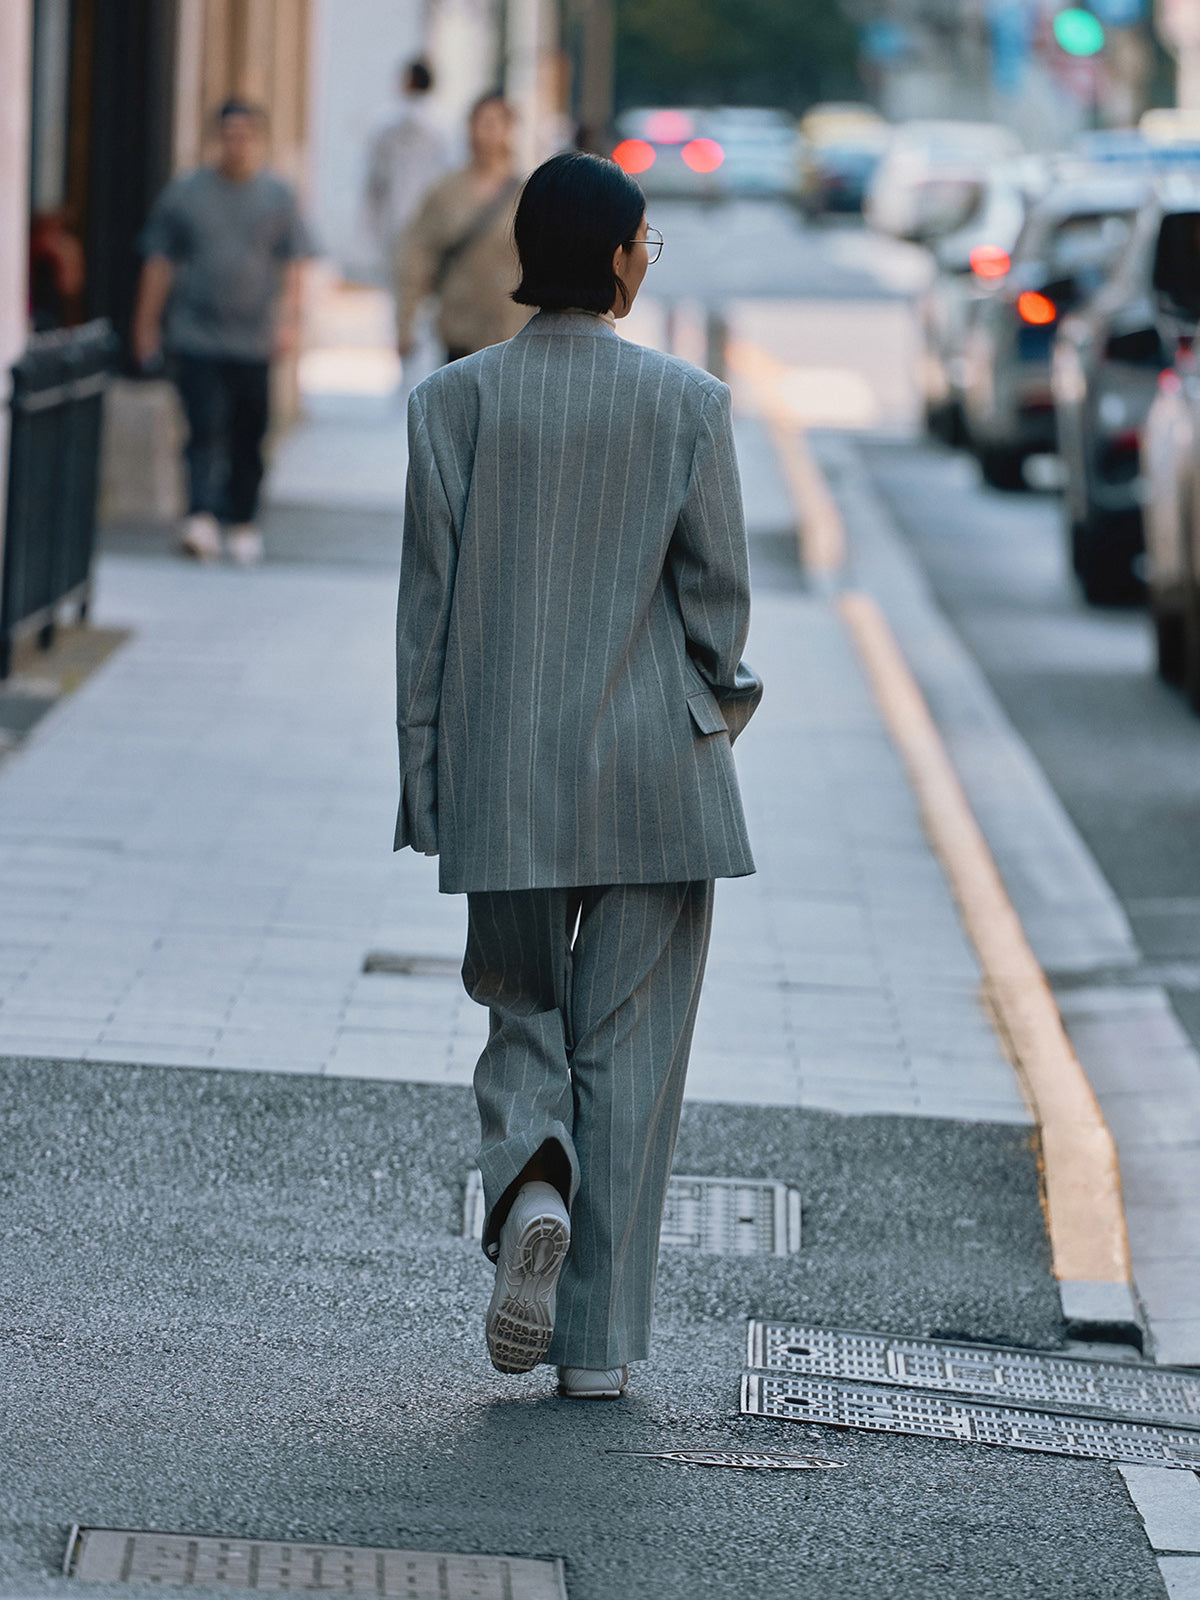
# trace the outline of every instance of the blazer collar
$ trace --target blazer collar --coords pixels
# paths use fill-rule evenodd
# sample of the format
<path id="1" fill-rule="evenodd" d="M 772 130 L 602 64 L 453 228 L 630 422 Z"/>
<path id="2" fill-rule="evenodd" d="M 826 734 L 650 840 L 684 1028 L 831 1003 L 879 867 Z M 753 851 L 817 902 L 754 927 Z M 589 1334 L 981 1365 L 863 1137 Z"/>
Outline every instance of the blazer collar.
<path id="1" fill-rule="evenodd" d="M 616 329 L 606 318 L 584 311 L 543 311 L 538 312 L 515 337 L 568 334 L 578 336 L 617 337 Z"/>

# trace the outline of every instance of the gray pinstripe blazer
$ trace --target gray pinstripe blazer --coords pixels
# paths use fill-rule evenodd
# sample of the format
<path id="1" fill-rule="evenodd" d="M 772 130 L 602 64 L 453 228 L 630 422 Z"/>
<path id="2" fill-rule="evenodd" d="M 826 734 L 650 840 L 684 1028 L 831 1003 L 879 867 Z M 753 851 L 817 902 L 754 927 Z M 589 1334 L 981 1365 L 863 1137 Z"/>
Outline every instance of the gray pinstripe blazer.
<path id="1" fill-rule="evenodd" d="M 452 892 L 690 880 L 754 872 L 730 745 L 761 697 L 761 684 L 740 659 L 749 618 L 748 560 L 727 387 L 684 361 L 624 342 L 607 321 L 584 313 L 542 313 L 512 339 L 442 368 L 413 390 L 409 408 L 409 465 L 397 629 L 398 705 L 401 795 L 394 847 L 440 854 L 440 888 Z"/>

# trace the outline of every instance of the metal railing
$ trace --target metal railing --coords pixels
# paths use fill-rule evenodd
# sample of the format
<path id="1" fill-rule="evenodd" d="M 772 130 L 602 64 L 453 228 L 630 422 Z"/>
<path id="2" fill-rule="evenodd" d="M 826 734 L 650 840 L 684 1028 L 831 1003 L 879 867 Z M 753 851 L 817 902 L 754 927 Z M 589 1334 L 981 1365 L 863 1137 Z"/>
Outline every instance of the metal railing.
<path id="1" fill-rule="evenodd" d="M 103 396 L 117 352 L 117 341 L 107 320 L 97 320 L 82 327 L 35 335 L 12 371 L 10 443 L 2 574 L 0 578 L 0 680 L 10 673 L 14 642 L 25 633 L 35 631 L 43 648 L 52 643 L 60 609 L 71 604 L 82 622 L 89 605 L 96 518 Z"/>

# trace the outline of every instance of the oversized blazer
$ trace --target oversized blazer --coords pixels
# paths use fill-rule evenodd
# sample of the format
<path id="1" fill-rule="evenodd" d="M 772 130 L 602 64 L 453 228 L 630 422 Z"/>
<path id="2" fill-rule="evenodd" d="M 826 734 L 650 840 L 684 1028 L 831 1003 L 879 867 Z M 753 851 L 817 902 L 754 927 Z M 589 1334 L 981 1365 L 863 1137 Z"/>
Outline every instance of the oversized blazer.
<path id="1" fill-rule="evenodd" d="M 740 659 L 750 619 L 747 549 L 727 387 L 689 363 L 621 340 L 608 320 L 585 313 L 541 313 L 509 341 L 447 365 L 416 387 L 409 403 L 409 461 L 397 627 L 398 712 L 401 794 L 394 846 L 439 855 L 440 888 L 452 892 L 692 880 L 754 872 L 730 744 L 757 706 L 762 686 Z"/>

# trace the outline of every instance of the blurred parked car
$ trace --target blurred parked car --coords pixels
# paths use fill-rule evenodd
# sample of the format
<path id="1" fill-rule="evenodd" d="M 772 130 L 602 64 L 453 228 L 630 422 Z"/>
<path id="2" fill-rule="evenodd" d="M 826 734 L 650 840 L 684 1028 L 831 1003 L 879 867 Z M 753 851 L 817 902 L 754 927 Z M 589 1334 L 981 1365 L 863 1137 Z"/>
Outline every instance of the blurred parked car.
<path id="1" fill-rule="evenodd" d="M 997 161 L 1020 154 L 1020 143 L 1013 131 L 998 124 L 944 121 L 914 121 L 896 127 L 869 183 L 864 203 L 864 214 L 870 226 L 881 232 L 920 243 L 962 227 L 977 207 L 987 169 Z"/>
<path id="2" fill-rule="evenodd" d="M 796 142 L 796 129 L 792 118 L 781 111 L 757 107 L 724 107 L 705 112 L 701 120 L 703 135 L 720 146 L 724 158 L 716 172 L 723 193 L 735 196 L 781 197 L 790 193 Z"/>
<path id="3" fill-rule="evenodd" d="M 1200 281 L 1195 264 L 1200 241 L 1200 217 L 1185 212 L 1165 220 L 1158 239 L 1152 277 L 1156 306 L 1167 326 L 1189 330 L 1176 338 L 1173 364 L 1162 371 L 1146 424 L 1143 443 L 1145 570 L 1149 607 L 1155 629 L 1159 672 L 1166 680 L 1181 681 L 1193 709 L 1200 713 L 1200 378 L 1192 345 L 1200 315 Z"/>
<path id="4" fill-rule="evenodd" d="M 648 199 L 671 198 L 714 200 L 721 198 L 726 191 L 721 171 L 725 161 L 725 150 L 708 132 L 703 111 L 686 108 L 649 108 L 626 111 L 617 118 L 618 142 L 612 153 L 615 161 L 637 179 Z"/>
<path id="5" fill-rule="evenodd" d="M 1121 600 L 1136 593 L 1135 562 L 1143 548 L 1141 445 L 1148 414 L 1182 328 L 1163 314 L 1154 289 L 1155 268 L 1164 236 L 1176 239 L 1176 254 L 1187 254 L 1193 279 L 1200 285 L 1200 179 L 1181 176 L 1160 185 L 1140 215 L 1110 278 L 1090 300 L 1062 320 L 1052 359 L 1052 380 L 1059 451 L 1065 473 L 1063 505 L 1072 563 L 1087 600 L 1098 603 Z"/>
<path id="6" fill-rule="evenodd" d="M 972 316 L 991 285 L 1009 271 L 1012 252 L 1030 206 L 1046 191 L 1050 181 L 1049 165 L 1039 157 L 1028 156 L 994 165 L 983 177 L 977 209 L 963 227 L 930 243 L 936 270 L 933 281 L 917 303 L 920 346 L 918 377 L 926 426 L 931 434 L 952 445 L 966 442 L 963 397 L 966 378 L 965 343 Z"/>
<path id="7" fill-rule="evenodd" d="M 828 213 L 861 212 L 867 185 L 882 157 L 892 131 L 887 123 L 872 107 L 852 103 L 832 103 L 815 106 L 800 120 L 794 194 L 801 211 L 810 221 Z"/>
<path id="8" fill-rule="evenodd" d="M 965 343 L 964 413 L 971 446 L 978 458 L 984 480 L 996 488 L 1023 488 L 1023 466 L 1028 455 L 1054 451 L 1056 438 L 1050 376 L 1051 349 L 1061 317 L 1097 290 L 1128 238 L 1138 211 L 1150 191 L 1147 180 L 1117 172 L 1057 186 L 1032 207 L 1015 245 L 1008 272 L 997 279 L 974 313 Z"/>

